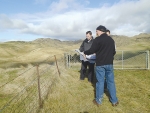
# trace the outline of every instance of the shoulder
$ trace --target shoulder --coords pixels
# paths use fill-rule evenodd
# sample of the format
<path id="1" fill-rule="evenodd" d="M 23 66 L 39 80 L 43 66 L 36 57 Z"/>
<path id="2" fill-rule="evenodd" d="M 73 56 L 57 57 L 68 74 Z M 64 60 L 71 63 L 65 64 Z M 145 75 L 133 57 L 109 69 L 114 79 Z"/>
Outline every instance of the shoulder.
<path id="1" fill-rule="evenodd" d="M 95 37 L 97 38 L 93 39 L 93 43 L 97 43 L 101 40 L 100 37 Z"/>
<path id="2" fill-rule="evenodd" d="M 83 43 L 88 41 L 87 40 L 86 38 L 84 41 L 83 39 Z"/>

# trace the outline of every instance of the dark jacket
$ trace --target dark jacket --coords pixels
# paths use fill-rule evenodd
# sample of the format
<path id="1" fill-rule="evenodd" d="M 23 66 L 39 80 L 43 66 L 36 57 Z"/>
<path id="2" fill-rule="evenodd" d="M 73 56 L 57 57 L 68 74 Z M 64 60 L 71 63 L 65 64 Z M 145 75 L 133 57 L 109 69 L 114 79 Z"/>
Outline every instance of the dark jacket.
<path id="1" fill-rule="evenodd" d="M 88 39 L 85 39 L 82 43 L 79 49 L 82 53 L 83 52 L 90 49 L 92 45 L 93 41 L 93 36 L 92 38 L 88 43 Z"/>
<path id="2" fill-rule="evenodd" d="M 89 55 L 95 53 L 96 53 L 96 66 L 100 66 L 105 65 L 113 64 L 113 58 L 116 52 L 115 49 L 115 43 L 113 39 L 111 37 L 104 33 L 105 34 L 100 35 L 99 37 L 95 38 L 92 45 L 90 49 L 86 51 L 84 51 L 84 54 Z"/>

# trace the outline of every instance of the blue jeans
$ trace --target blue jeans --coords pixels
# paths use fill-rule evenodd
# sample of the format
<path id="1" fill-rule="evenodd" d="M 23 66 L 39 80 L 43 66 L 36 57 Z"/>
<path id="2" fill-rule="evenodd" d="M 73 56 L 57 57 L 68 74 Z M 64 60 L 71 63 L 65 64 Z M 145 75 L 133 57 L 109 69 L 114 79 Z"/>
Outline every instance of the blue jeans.
<path id="1" fill-rule="evenodd" d="M 108 90 L 110 95 L 110 99 L 111 103 L 115 103 L 119 101 L 118 100 L 116 96 L 116 90 L 114 78 L 113 65 L 105 65 L 101 66 L 96 66 L 96 76 L 97 80 L 96 87 L 96 99 L 95 99 L 98 104 L 101 104 L 102 102 L 103 95 L 104 91 L 104 81 L 106 78 L 107 88 Z"/>

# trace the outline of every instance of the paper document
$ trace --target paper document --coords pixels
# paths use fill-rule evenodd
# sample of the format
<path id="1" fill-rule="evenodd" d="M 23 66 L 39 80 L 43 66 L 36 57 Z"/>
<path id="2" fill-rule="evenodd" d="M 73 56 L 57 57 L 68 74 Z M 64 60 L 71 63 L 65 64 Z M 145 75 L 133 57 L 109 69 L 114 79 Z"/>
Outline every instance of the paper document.
<path id="1" fill-rule="evenodd" d="M 79 49 L 74 50 L 80 54 L 80 60 L 89 61 L 84 57 L 84 53 L 82 51 L 81 53 Z"/>
<path id="2" fill-rule="evenodd" d="M 74 50 L 80 54 L 80 60 L 88 61 L 91 62 L 95 61 L 96 57 L 96 54 L 86 55 L 86 59 L 84 56 L 84 53 L 82 51 L 81 53 L 79 49 Z"/>
<path id="3" fill-rule="evenodd" d="M 92 54 L 90 55 L 86 55 L 87 60 L 88 59 L 95 60 L 96 58 L 96 54 Z"/>

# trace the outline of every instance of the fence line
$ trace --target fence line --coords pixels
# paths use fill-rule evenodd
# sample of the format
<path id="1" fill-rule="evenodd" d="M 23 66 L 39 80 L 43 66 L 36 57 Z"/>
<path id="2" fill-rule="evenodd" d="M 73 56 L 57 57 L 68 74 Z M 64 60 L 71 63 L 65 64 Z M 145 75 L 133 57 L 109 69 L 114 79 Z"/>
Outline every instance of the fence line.
<path id="1" fill-rule="evenodd" d="M 17 78 L 21 76 L 28 71 L 34 67 L 35 66 L 32 67 L 28 69 L 22 73 L 20 74 L 16 77 L 11 80 L 0 86 L 0 88 L 4 87 L 5 85 L 13 81 Z"/>
<path id="2" fill-rule="evenodd" d="M 6 107 L 10 105 L 11 102 L 19 96 L 19 93 L 11 99 L 8 103 L 4 105 L 2 109 L 0 109 L 0 112 L 2 112 Z M 32 83 L 30 83 L 21 90 L 21 93 L 25 91 L 28 86 L 29 86 L 34 82 L 35 82 L 36 78 L 35 77 L 34 81 L 30 82 Z"/>
<path id="3" fill-rule="evenodd" d="M 40 62 L 35 64 L 36 65 L 29 68 L 25 71 L 9 81 L 8 81 L 0 86 L 0 98 L 2 98 L 3 100 L 0 99 L 1 103 L 0 101 L 0 112 L 13 112 L 24 113 L 28 112 L 37 113 L 42 106 L 43 106 L 43 102 L 48 95 L 51 88 L 55 83 L 55 82 L 60 75 L 60 70 L 59 66 L 64 67 L 64 55 L 58 55 L 57 59 L 55 54 L 54 56 L 50 56 L 48 57 L 44 60 Z M 16 85 L 17 89 L 13 89 L 13 91 L 9 91 L 5 92 L 7 85 Z M 3 102 L 3 101 L 5 98 L 8 99 L 7 102 Z M 8 96 L 7 92 L 10 92 L 10 93 Z M 58 75 L 55 73 L 58 73 L 59 76 L 55 76 Z M 21 91 L 17 91 L 19 88 L 20 90 Z"/>
<path id="4" fill-rule="evenodd" d="M 116 54 L 114 57 L 114 69 L 150 69 L 149 57 L 150 59 L 149 51 L 128 51 L 118 50 L 117 49 Z M 74 51 L 70 51 L 72 52 L 65 53 L 65 61 L 66 67 L 71 68 L 69 67 L 74 67 L 74 66 L 79 64 L 81 63 L 80 58 L 80 57 L 79 53 L 78 53 Z"/>
<path id="5" fill-rule="evenodd" d="M 40 62 L 35 64 L 36 65 L 28 68 L 28 69 L 12 79 L 4 83 L 0 86 L 0 112 L 8 113 L 10 112 L 27 113 L 25 112 L 32 113 L 36 113 L 41 109 L 43 105 L 43 101 L 47 98 L 50 92 L 52 87 L 56 82 L 59 76 L 60 78 L 60 73 L 65 71 L 64 67 L 69 68 L 75 66 L 79 67 L 80 63 L 79 55 L 77 53 L 73 52 L 68 52 L 70 53 L 61 54 L 47 57 L 46 59 Z M 149 63 L 149 51 L 137 51 L 139 52 L 131 51 L 117 51 L 117 53 L 114 58 L 114 65 L 115 69 L 148 69 L 150 68 Z M 12 85 L 13 86 L 11 90 L 13 90 L 14 91 L 7 90 L 7 86 L 8 87 Z M 15 86 L 16 88 L 13 87 Z"/>

